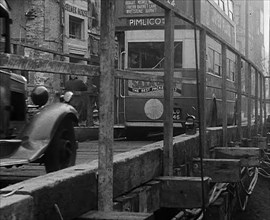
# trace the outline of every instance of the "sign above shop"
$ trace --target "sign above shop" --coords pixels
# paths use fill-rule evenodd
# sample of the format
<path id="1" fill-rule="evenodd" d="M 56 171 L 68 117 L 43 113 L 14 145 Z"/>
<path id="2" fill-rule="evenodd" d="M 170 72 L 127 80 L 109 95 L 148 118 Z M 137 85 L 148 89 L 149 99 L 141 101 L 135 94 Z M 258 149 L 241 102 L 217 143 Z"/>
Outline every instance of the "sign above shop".
<path id="1" fill-rule="evenodd" d="M 69 12 L 73 12 L 72 13 L 80 15 L 85 17 L 89 17 L 89 14 L 87 10 L 84 10 L 79 8 L 75 6 L 70 5 L 66 3 L 64 7 L 65 10 Z"/>

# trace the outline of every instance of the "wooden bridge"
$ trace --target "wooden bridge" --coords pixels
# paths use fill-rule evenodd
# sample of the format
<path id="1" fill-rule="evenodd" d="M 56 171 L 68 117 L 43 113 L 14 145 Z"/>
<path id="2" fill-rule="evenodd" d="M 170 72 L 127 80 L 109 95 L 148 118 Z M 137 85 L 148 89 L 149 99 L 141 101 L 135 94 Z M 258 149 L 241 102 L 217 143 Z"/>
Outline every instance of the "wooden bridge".
<path id="1" fill-rule="evenodd" d="M 207 137 L 209 149 L 213 149 L 213 157 L 203 161 L 205 176 L 201 183 L 200 170 L 191 167 L 197 167 L 199 154 L 199 134 L 191 135 L 181 135 L 173 139 L 174 161 L 174 176 L 163 176 L 163 142 L 157 142 L 115 156 L 113 166 L 113 208 L 114 212 L 109 214 L 110 218 L 103 216 L 108 212 L 97 212 L 98 204 L 98 160 L 82 164 L 12 185 L 1 190 L 0 219 L 10 219 L 14 216 L 19 219 L 60 219 L 59 215 L 64 219 L 118 219 L 119 213 L 127 219 L 150 219 L 154 212 L 163 207 L 192 208 L 200 208 L 204 202 L 211 215 L 217 207 L 210 203 L 210 183 L 232 183 L 239 182 L 242 178 L 241 169 L 246 166 L 251 167 L 258 166 L 261 156 L 261 151 L 266 149 L 262 142 L 257 142 L 257 147 L 249 146 L 243 147 L 219 148 L 222 144 L 221 129 L 213 129 L 208 131 Z M 235 127 L 231 127 L 228 131 L 230 141 L 234 137 Z M 222 197 L 224 201 L 219 206 L 226 204 L 226 197 Z M 204 186 L 204 197 L 201 193 L 201 186 Z"/>

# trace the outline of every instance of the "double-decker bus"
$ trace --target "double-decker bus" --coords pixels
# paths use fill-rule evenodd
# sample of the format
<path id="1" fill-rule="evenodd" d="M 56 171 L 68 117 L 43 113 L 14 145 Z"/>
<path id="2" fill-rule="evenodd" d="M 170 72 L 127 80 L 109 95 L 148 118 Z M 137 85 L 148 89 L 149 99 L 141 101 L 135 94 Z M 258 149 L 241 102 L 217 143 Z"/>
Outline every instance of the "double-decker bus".
<path id="1" fill-rule="evenodd" d="M 119 98 L 122 99 L 123 109 L 122 121 L 127 128 L 137 127 L 143 127 L 152 128 L 152 130 L 158 130 L 163 127 L 164 99 L 164 86 L 163 82 L 132 80 L 124 80 L 122 79 L 117 82 L 121 84 L 120 94 Z M 175 30 L 176 38 L 174 44 L 174 79 L 173 86 L 174 104 L 173 111 L 174 127 L 181 128 L 184 126 L 185 119 L 188 114 L 196 114 L 196 82 L 194 64 L 194 60 L 191 58 L 183 57 L 183 45 L 189 48 L 194 48 L 194 43 L 189 39 L 192 35 L 192 31 L 186 31 L 186 33 L 182 30 Z M 125 32 L 125 37 L 124 41 L 125 49 L 122 53 L 122 68 L 144 73 L 162 76 L 164 75 L 164 30 L 130 30 Z M 191 50 L 190 57 L 194 56 L 192 49 Z M 118 115 L 120 112 L 116 112 Z"/>
<path id="2" fill-rule="evenodd" d="M 237 121 L 237 100 L 241 97 L 237 97 L 237 73 L 236 69 L 237 59 L 237 53 L 226 48 L 226 78 L 222 72 L 222 64 L 224 60 L 222 56 L 222 46 L 224 42 L 234 47 L 236 42 L 235 23 L 232 19 L 233 5 L 231 0 L 227 0 L 227 10 L 221 11 L 214 1 L 195 1 L 195 7 L 192 1 L 176 1 L 168 1 L 189 17 L 193 14 L 193 6 L 197 12 L 195 17 L 201 24 L 212 31 L 222 42 L 211 35 L 206 35 L 206 59 L 197 59 L 206 61 L 205 104 L 206 120 L 207 126 L 221 126 L 223 122 L 223 110 L 222 101 L 225 96 L 226 102 L 227 125 L 235 125 Z M 118 68 L 155 75 L 164 76 L 164 10 L 149 0 L 116 0 L 116 33 L 118 45 Z M 137 132 L 145 132 L 145 130 L 163 130 L 164 94 L 163 83 L 124 79 L 117 79 L 116 84 L 116 125 L 122 125 L 133 134 Z M 195 39 L 193 26 L 179 19 L 175 19 L 174 36 L 174 97 L 173 116 L 174 128 L 184 128 L 186 117 L 191 114 L 198 118 L 195 46 Z M 243 122 L 247 122 L 247 107 L 248 99 L 251 98 L 251 109 L 252 121 L 255 122 L 255 95 L 255 88 L 255 84 L 262 82 L 254 78 L 262 79 L 259 72 L 251 69 L 251 91 L 248 95 L 248 84 L 245 76 L 248 64 L 242 59 L 242 90 L 241 94 L 242 104 L 241 118 Z M 200 39 L 197 38 L 197 46 L 199 50 Z M 224 97 L 224 82 L 226 88 Z"/>
<path id="3" fill-rule="evenodd" d="M 116 1 L 116 33 L 119 51 L 118 67 L 120 68 L 153 75 L 164 76 L 164 13 L 162 9 L 150 1 L 126 1 Z M 136 132 L 145 133 L 145 129 L 155 131 L 159 131 L 163 129 L 164 109 L 164 86 L 163 82 L 118 79 L 116 83 L 117 89 L 116 115 L 117 117 L 116 124 L 120 124 L 127 128 L 127 134 Z M 174 127 L 176 131 L 184 127 L 186 117 L 190 114 L 197 115 L 196 86 L 195 55 L 195 49 L 193 30 L 191 26 L 179 20 L 176 23 L 174 45 L 174 77 L 173 88 L 174 102 L 173 111 Z"/>

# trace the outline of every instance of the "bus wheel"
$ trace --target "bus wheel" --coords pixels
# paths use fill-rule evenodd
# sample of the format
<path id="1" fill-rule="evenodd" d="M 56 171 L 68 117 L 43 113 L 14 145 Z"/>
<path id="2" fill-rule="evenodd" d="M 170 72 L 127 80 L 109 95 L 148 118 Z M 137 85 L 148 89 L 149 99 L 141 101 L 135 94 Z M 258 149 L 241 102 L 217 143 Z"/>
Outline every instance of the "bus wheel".
<path id="1" fill-rule="evenodd" d="M 68 119 L 64 119 L 61 123 L 56 132 L 52 140 L 45 153 L 44 158 L 45 168 L 47 173 L 59 170 L 75 165 L 76 157 L 77 144 L 75 138 L 75 134 L 73 125 L 72 120 Z"/>
<path id="2" fill-rule="evenodd" d="M 211 122 L 210 126 L 212 127 L 216 127 L 217 125 L 217 105 L 215 97 L 212 102 L 211 115 Z"/>

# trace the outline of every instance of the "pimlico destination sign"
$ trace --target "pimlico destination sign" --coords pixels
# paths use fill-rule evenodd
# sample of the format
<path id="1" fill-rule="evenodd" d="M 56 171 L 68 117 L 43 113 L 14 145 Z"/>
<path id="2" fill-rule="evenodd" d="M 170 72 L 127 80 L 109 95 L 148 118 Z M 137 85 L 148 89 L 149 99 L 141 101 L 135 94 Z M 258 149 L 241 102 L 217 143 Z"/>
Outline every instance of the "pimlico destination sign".
<path id="1" fill-rule="evenodd" d="M 128 19 L 128 25 L 131 26 L 157 26 L 164 25 L 165 23 L 165 18 L 163 17 L 153 17 L 149 18 L 132 18 Z"/>

